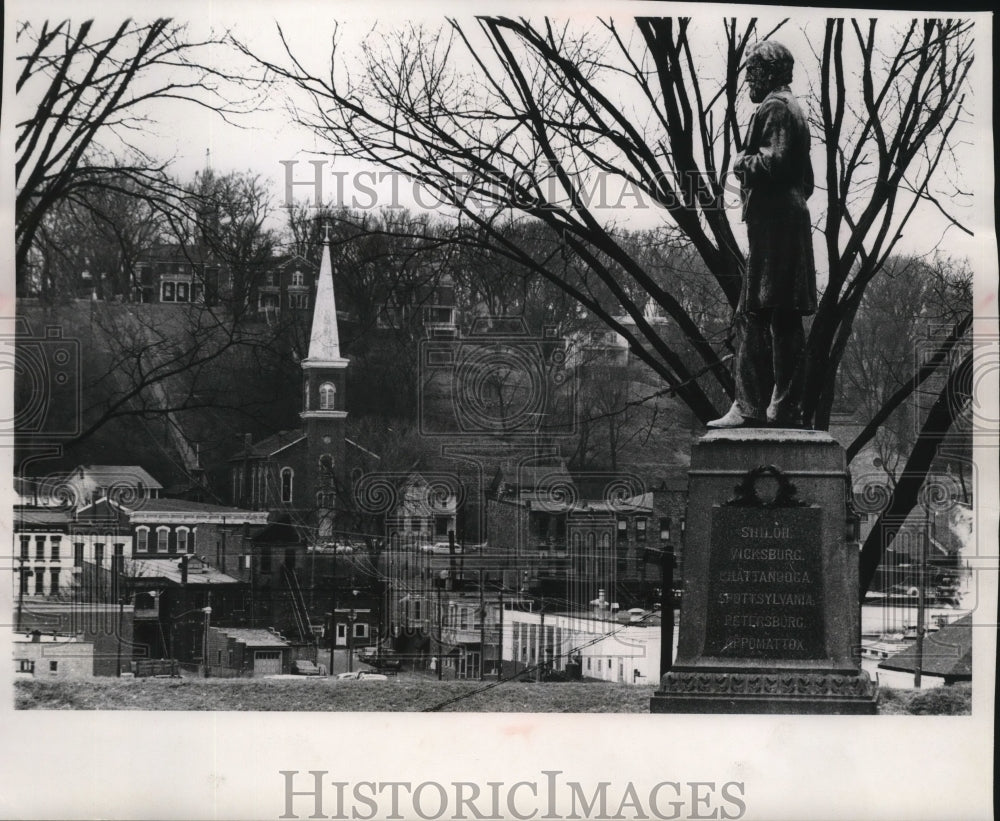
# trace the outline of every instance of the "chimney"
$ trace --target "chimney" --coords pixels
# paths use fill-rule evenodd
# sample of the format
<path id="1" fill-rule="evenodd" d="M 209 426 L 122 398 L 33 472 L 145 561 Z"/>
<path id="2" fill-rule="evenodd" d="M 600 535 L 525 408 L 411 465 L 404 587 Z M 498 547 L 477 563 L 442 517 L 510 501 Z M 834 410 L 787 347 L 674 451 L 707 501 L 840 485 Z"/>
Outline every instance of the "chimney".
<path id="1" fill-rule="evenodd" d="M 42 632 L 36 629 L 31 632 L 31 643 L 40 643 Z"/>

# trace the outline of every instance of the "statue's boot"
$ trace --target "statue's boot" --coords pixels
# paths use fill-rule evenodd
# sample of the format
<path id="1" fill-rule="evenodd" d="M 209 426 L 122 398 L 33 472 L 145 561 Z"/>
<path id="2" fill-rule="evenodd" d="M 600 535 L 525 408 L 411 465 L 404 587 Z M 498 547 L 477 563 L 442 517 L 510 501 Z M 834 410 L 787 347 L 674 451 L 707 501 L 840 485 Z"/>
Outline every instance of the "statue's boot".
<path id="1" fill-rule="evenodd" d="M 765 420 L 760 418 L 746 417 L 739 410 L 735 402 L 725 416 L 709 422 L 705 425 L 709 428 L 718 429 L 748 427 L 761 427 L 765 426 Z"/>

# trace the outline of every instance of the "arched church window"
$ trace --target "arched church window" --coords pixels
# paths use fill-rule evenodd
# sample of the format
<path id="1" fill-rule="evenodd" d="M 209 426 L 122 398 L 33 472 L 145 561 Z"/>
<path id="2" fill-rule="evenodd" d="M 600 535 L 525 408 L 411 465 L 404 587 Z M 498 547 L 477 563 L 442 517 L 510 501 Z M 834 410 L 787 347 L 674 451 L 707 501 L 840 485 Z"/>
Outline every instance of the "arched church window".
<path id="1" fill-rule="evenodd" d="M 319 392 L 320 410 L 333 410 L 335 403 L 336 388 L 334 384 L 330 382 L 325 382 L 320 385 Z"/>

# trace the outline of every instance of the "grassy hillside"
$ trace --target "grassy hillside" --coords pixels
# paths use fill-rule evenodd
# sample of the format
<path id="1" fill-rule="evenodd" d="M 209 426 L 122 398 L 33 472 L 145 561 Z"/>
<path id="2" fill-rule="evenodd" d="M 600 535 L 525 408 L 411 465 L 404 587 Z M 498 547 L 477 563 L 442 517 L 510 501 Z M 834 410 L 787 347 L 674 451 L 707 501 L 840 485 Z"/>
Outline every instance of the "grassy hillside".
<path id="1" fill-rule="evenodd" d="M 99 679 L 69 682 L 17 681 L 15 706 L 19 709 L 60 709 L 326 711 L 393 711 L 416 712 L 437 708 L 448 711 L 491 712 L 647 712 L 653 687 L 633 687 L 619 684 L 591 683 L 540 684 L 515 682 L 491 683 L 434 680 L 399 676 L 385 681 L 342 681 L 326 678 L 236 679 L 147 679 L 133 680 Z"/>
<path id="2" fill-rule="evenodd" d="M 646 713 L 655 687 L 596 682 L 550 683 L 440 681 L 399 675 L 386 681 L 339 681 L 327 678 L 221 679 L 98 679 L 68 682 L 16 681 L 16 709 L 275 711 L 391 711 L 416 712 L 430 710 L 474 712 Z M 957 685 L 923 691 L 880 688 L 879 714 L 910 715 L 971 715 L 971 686 Z"/>

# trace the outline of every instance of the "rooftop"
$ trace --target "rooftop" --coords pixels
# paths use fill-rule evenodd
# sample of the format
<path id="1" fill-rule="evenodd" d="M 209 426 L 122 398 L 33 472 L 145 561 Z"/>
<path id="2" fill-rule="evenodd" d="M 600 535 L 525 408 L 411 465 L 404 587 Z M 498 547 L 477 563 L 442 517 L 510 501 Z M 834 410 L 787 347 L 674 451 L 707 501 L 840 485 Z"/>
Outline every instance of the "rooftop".
<path id="1" fill-rule="evenodd" d="M 228 628 L 215 628 L 233 639 L 248 646 L 261 647 L 285 647 L 290 646 L 288 641 L 279 635 L 266 629 L 246 628 Z"/>
<path id="2" fill-rule="evenodd" d="M 922 674 L 942 677 L 971 679 L 972 671 L 972 615 L 971 613 L 924 637 L 921 667 Z M 915 642 L 901 652 L 881 662 L 878 668 L 912 673 L 916 668 L 917 650 Z"/>
<path id="3" fill-rule="evenodd" d="M 100 484 L 125 483 L 142 483 L 145 487 L 153 489 L 162 489 L 162 485 L 143 468 L 137 465 L 80 465 L 70 474 L 71 478 L 78 473 L 92 479 Z"/>
<path id="4" fill-rule="evenodd" d="M 130 570 L 132 575 L 137 579 L 162 579 L 168 582 L 178 584 L 182 584 L 182 574 L 179 562 L 180 556 L 175 555 L 154 559 L 136 559 L 132 561 Z M 194 557 L 189 563 L 189 569 L 187 575 L 187 584 L 240 584 L 239 580 L 221 571 Z"/>
<path id="5" fill-rule="evenodd" d="M 234 461 L 245 458 L 262 458 L 271 456 L 291 445 L 306 438 L 301 429 L 294 429 L 281 431 L 251 444 L 248 448 L 243 448 L 229 460 Z"/>

